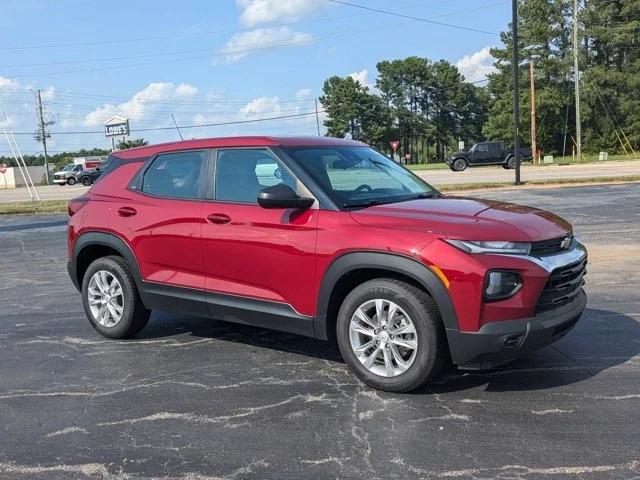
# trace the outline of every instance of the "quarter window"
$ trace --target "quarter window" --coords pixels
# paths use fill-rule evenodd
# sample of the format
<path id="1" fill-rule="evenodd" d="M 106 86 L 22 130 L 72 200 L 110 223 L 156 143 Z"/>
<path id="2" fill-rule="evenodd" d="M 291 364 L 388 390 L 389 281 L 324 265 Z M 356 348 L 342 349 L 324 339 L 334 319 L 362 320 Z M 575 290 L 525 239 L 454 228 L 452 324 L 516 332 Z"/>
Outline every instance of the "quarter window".
<path id="1" fill-rule="evenodd" d="M 144 174 L 142 190 L 146 193 L 162 197 L 192 199 L 199 198 L 201 171 L 203 164 L 204 152 L 195 152 L 191 151 L 161 155 L 156 158 Z"/>
<path id="2" fill-rule="evenodd" d="M 256 149 L 221 149 L 218 153 L 216 168 L 215 195 L 217 200 L 246 203 L 257 203 L 257 195 L 263 188 L 283 183 L 288 185 L 296 191 L 296 179 L 282 163 L 269 154 L 268 150 Z"/>

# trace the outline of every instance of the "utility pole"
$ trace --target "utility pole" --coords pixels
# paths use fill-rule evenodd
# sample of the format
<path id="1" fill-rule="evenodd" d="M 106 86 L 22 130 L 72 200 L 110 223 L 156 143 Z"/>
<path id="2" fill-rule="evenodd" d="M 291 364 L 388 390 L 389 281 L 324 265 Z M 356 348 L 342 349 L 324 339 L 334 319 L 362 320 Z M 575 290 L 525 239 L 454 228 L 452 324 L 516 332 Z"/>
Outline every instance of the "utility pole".
<path id="1" fill-rule="evenodd" d="M 41 90 L 37 89 L 37 95 L 38 113 L 39 119 L 38 130 L 36 134 L 36 140 L 42 142 L 43 146 L 44 154 L 45 170 L 45 174 L 47 185 L 50 185 L 49 167 L 48 162 L 47 143 L 47 138 L 50 138 L 50 134 L 47 133 L 46 129 L 49 125 L 53 124 L 53 121 L 45 122 L 44 117 L 41 94 Z"/>
<path id="2" fill-rule="evenodd" d="M 580 87 L 579 83 L 580 75 L 579 71 L 578 52 L 579 45 L 578 38 L 578 0 L 574 0 L 573 5 L 573 43 L 574 65 L 575 104 L 576 128 L 576 151 L 578 162 L 581 162 L 582 158 L 581 151 L 581 128 L 580 105 Z"/>
<path id="3" fill-rule="evenodd" d="M 317 100 L 318 99 L 314 98 L 315 110 L 316 121 L 317 127 L 317 133 L 319 137 L 320 135 L 320 128 L 319 117 Z"/>
<path id="4" fill-rule="evenodd" d="M 520 152 L 519 139 L 520 117 L 520 110 L 519 67 L 518 42 L 518 21 L 517 0 L 512 0 L 512 65 L 514 89 L 513 99 L 514 103 L 514 108 L 513 112 L 514 118 L 514 142 L 515 168 L 515 185 L 520 185 Z"/>
<path id="5" fill-rule="evenodd" d="M 530 85 L 531 119 L 531 142 L 532 158 L 534 163 L 541 163 L 538 157 L 537 142 L 536 115 L 536 104 L 535 81 L 535 68 L 533 58 L 530 61 Z"/>

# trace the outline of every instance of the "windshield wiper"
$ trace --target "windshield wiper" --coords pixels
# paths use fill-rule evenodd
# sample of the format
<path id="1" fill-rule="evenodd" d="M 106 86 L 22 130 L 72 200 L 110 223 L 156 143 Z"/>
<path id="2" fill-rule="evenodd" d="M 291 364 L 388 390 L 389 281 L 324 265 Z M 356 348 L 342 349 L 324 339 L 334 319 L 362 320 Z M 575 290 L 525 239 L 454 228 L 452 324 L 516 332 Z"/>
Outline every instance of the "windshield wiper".
<path id="1" fill-rule="evenodd" d="M 364 208 L 368 207 L 382 204 L 383 202 L 376 200 L 365 200 L 367 201 L 349 203 L 345 203 L 343 204 L 343 208 Z"/>

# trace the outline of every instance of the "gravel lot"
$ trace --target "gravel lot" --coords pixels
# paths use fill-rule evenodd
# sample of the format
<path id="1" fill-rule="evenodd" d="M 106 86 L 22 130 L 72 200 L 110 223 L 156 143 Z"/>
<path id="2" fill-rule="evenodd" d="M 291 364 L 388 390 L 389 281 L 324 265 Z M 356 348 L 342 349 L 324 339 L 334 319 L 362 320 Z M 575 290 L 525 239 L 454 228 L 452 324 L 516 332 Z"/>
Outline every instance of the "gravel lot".
<path id="1" fill-rule="evenodd" d="M 640 184 L 485 192 L 481 196 L 512 201 L 552 210 L 571 221 L 591 252 L 587 282 L 589 307 L 575 330 L 559 342 L 500 370 L 469 374 L 456 373 L 423 391 L 406 395 L 377 392 L 355 382 L 333 347 L 303 337 L 188 317 L 155 313 L 148 327 L 133 341 L 110 341 L 98 336 L 84 316 L 80 300 L 66 273 L 65 217 L 0 217 L 0 478 L 71 479 L 81 478 L 290 479 L 452 478 L 459 479 L 640 478 Z"/>

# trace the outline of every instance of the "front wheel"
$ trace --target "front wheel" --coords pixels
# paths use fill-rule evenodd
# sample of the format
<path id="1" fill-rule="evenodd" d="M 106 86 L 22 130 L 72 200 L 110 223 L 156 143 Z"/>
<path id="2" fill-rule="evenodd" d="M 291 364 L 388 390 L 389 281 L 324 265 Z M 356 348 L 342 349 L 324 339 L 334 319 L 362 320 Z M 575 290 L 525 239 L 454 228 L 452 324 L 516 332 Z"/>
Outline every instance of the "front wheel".
<path id="1" fill-rule="evenodd" d="M 93 327 L 102 335 L 109 338 L 120 339 L 132 337 L 140 331 L 148 323 L 150 312 L 144 306 L 137 290 L 135 281 L 124 259 L 118 256 L 105 256 L 97 259 L 91 263 L 85 273 L 82 284 L 82 293 L 84 310 Z"/>
<path id="2" fill-rule="evenodd" d="M 67 180 L 67 184 L 71 186 L 75 184 L 76 183 L 76 179 L 73 177 L 69 177 Z"/>
<path id="3" fill-rule="evenodd" d="M 507 166 L 506 168 L 510 169 L 514 169 L 516 166 L 516 160 L 514 155 L 507 160 Z"/>
<path id="4" fill-rule="evenodd" d="M 453 170 L 456 171 L 463 171 L 467 168 L 468 164 L 466 160 L 462 159 L 458 159 L 454 161 L 453 166 Z"/>
<path id="5" fill-rule="evenodd" d="M 90 186 L 92 184 L 92 180 L 91 177 L 87 176 L 86 176 L 81 179 L 81 181 L 82 185 L 86 186 Z"/>
<path id="6" fill-rule="evenodd" d="M 423 385 L 439 373 L 446 359 L 444 333 L 437 309 L 431 298 L 423 291 L 409 284 L 393 279 L 374 279 L 356 287 L 345 299 L 340 309 L 337 324 L 337 340 L 343 358 L 361 381 L 374 388 L 395 392 L 405 392 L 413 390 Z"/>

